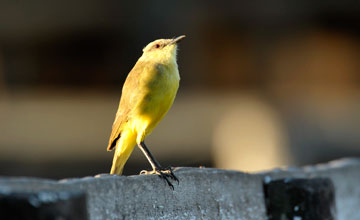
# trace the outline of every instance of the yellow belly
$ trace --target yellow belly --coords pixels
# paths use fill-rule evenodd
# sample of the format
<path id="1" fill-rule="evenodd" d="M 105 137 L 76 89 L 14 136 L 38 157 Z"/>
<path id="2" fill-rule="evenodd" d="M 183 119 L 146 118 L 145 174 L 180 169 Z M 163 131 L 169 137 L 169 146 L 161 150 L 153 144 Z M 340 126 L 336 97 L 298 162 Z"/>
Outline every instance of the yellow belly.
<path id="1" fill-rule="evenodd" d="M 178 74 L 177 69 L 170 70 L 152 77 L 152 80 L 145 83 L 142 90 L 143 92 L 141 100 L 138 104 L 136 110 L 132 114 L 131 127 L 136 131 L 137 135 L 137 143 L 142 142 L 147 135 L 151 133 L 156 126 L 166 114 L 172 105 L 176 95 L 179 85 L 179 79 Z"/>

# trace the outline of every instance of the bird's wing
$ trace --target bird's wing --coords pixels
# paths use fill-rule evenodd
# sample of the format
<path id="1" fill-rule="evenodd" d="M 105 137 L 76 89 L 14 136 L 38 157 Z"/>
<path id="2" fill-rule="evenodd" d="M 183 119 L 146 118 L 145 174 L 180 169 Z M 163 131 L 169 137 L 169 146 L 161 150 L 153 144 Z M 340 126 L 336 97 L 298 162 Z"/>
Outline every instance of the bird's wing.
<path id="1" fill-rule="evenodd" d="M 117 140 L 120 138 L 123 124 L 128 120 L 129 114 L 136 105 L 139 99 L 139 92 L 136 91 L 139 89 L 140 74 L 143 72 L 147 65 L 144 62 L 138 61 L 128 75 L 123 86 L 122 93 L 118 109 L 116 115 L 115 120 L 112 127 L 112 131 L 110 137 L 108 145 L 107 150 L 112 150 L 116 145 Z"/>

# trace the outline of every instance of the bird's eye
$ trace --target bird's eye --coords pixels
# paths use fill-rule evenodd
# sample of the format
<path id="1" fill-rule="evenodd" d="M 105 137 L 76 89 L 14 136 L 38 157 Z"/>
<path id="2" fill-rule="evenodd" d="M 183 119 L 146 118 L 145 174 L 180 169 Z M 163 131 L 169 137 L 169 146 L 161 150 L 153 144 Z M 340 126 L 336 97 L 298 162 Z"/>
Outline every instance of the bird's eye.
<path id="1" fill-rule="evenodd" d="M 156 44 L 155 47 L 156 48 L 160 48 L 160 44 Z"/>

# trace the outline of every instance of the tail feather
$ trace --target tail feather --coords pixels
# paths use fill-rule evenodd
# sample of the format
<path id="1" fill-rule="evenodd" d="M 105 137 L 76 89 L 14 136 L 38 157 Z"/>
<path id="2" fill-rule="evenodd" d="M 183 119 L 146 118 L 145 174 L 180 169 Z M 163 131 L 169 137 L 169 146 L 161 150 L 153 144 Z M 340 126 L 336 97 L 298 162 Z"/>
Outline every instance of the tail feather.
<path id="1" fill-rule="evenodd" d="M 136 137 L 135 135 L 131 133 L 126 133 L 128 134 L 122 134 L 120 139 L 117 141 L 112 166 L 110 173 L 110 174 L 114 174 L 121 175 L 123 171 L 124 166 L 132 152 L 136 144 Z"/>

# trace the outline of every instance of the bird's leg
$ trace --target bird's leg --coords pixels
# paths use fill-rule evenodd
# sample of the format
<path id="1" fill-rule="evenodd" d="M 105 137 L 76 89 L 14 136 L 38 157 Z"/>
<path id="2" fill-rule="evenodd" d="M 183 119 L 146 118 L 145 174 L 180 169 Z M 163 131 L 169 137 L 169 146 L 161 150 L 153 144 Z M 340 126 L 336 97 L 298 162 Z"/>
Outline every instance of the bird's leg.
<path id="1" fill-rule="evenodd" d="M 151 165 L 153 170 L 151 171 L 144 170 L 139 173 L 142 174 L 155 174 L 162 178 L 167 182 L 170 187 L 174 189 L 173 184 L 172 186 L 171 182 L 167 179 L 170 178 L 178 182 L 179 182 L 178 178 L 176 177 L 172 171 L 172 169 L 171 167 L 165 168 L 163 168 L 160 164 L 154 157 L 146 146 L 144 142 L 144 141 L 139 144 L 138 145 L 148 160 Z"/>

